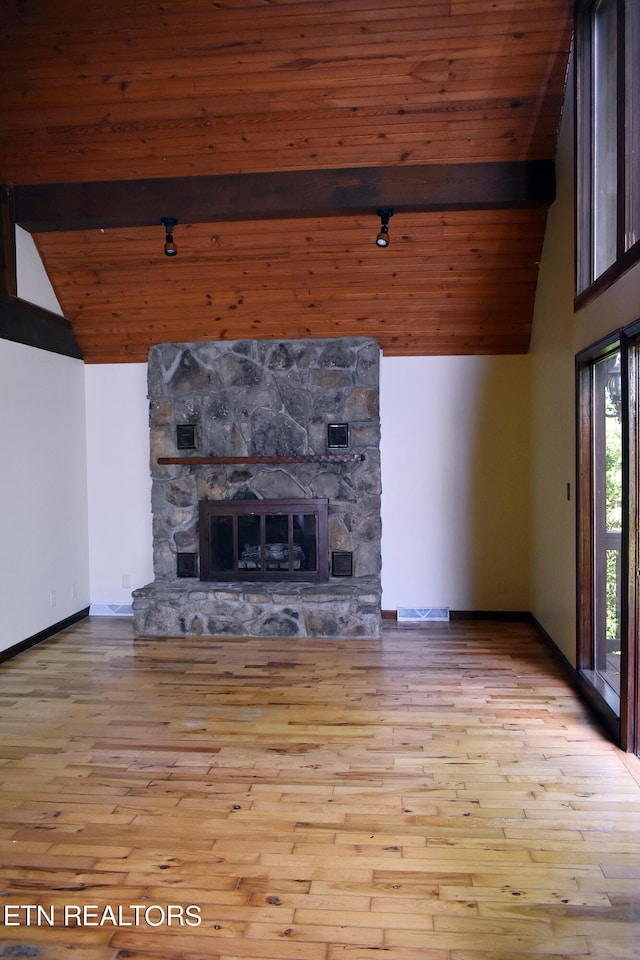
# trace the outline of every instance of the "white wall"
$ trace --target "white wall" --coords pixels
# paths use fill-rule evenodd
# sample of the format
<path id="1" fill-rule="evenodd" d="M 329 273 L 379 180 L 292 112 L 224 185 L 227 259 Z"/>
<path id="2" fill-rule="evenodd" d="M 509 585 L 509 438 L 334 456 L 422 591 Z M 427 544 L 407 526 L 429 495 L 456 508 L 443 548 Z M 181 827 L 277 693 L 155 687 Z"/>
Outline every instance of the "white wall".
<path id="1" fill-rule="evenodd" d="M 557 198 L 549 213 L 538 285 L 530 354 L 532 370 L 532 588 L 531 611 L 572 664 L 576 663 L 576 579 L 575 354 L 608 334 L 640 317 L 640 266 L 628 272 L 612 287 L 574 315 L 574 227 L 573 174 L 574 114 L 572 100 L 573 79 L 570 75 L 556 162 Z M 570 481 L 572 488 L 571 502 L 567 500 L 566 486 Z"/>
<path id="2" fill-rule="evenodd" d="M 0 483 L 0 649 L 5 650 L 85 608 L 89 602 L 85 427 L 84 410 L 84 371 L 82 362 L 0 339 L 0 432 L 3 438 Z"/>
<path id="3" fill-rule="evenodd" d="M 4 438 L 0 481 L 0 650 L 6 649 L 63 620 L 89 605 L 86 461 L 84 402 L 84 368 L 82 362 L 0 339 L 0 432 Z M 16 231 L 18 296 L 54 312 L 61 312 L 31 236 L 19 227 Z"/>
<path id="4" fill-rule="evenodd" d="M 18 297 L 61 315 L 63 312 L 48 278 L 43 264 L 31 235 L 18 225 L 15 230 L 16 246 L 17 292 Z"/>
<path id="5" fill-rule="evenodd" d="M 85 369 L 87 432 L 87 469 L 89 492 L 89 519 L 91 614 L 126 612 L 131 600 L 131 590 L 153 580 L 151 506 L 151 484 L 149 468 L 149 436 L 146 364 L 113 364 L 109 365 L 87 365 Z M 125 611 L 114 609 L 125 604 Z"/>
<path id="6" fill-rule="evenodd" d="M 530 501 L 529 426 L 529 364 L 527 356 L 500 357 L 426 357 L 384 358 L 381 366 L 383 607 L 444 605 L 456 610 L 529 610 Z"/>
<path id="7" fill-rule="evenodd" d="M 565 107 L 556 168 L 557 199 L 549 211 L 540 268 L 530 350 L 532 377 L 532 590 L 531 611 L 569 660 L 575 664 L 576 630 L 576 566 L 575 369 L 575 324 L 573 311 L 574 289 L 573 185 L 572 154 L 569 143 L 572 136 L 572 108 L 570 91 Z M 566 485 L 571 484 L 569 500 Z"/>
<path id="8" fill-rule="evenodd" d="M 383 479 L 383 604 L 389 609 L 412 604 L 446 604 L 455 609 L 528 609 L 529 541 L 528 361 L 526 357 L 461 357 L 453 358 L 383 358 L 381 366 L 382 461 Z M 110 608 L 130 603 L 131 588 L 153 580 L 146 365 L 88 365 L 85 371 L 87 406 L 87 455 L 89 486 L 89 524 L 92 613 L 112 612 Z M 415 513 L 406 510 L 409 498 L 415 499 Z"/>
<path id="9" fill-rule="evenodd" d="M 0 422 L 5 436 L 12 438 L 0 472 L 0 649 L 6 649 L 90 605 L 92 613 L 115 613 L 130 609 L 131 589 L 153 579 L 152 563 L 148 412 L 145 364 L 83 366 L 81 362 L 0 339 Z M 62 312 L 30 233 L 16 227 L 18 296 L 54 312 Z"/>

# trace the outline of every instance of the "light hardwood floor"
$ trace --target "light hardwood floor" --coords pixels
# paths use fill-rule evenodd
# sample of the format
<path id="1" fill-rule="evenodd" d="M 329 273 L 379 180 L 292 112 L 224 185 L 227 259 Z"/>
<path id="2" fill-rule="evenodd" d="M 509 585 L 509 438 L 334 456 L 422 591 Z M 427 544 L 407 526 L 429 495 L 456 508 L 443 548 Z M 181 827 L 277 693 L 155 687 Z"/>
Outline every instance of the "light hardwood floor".
<path id="1" fill-rule="evenodd" d="M 457 622 L 417 627 L 386 626 L 381 642 L 262 639 L 133 641 L 130 620 L 100 618 L 84 621 L 0 666 L 0 923 L 0 958 L 174 960 L 515 960 L 522 957 L 640 959 L 640 764 L 608 743 L 565 682 L 544 644 L 527 624 Z"/>

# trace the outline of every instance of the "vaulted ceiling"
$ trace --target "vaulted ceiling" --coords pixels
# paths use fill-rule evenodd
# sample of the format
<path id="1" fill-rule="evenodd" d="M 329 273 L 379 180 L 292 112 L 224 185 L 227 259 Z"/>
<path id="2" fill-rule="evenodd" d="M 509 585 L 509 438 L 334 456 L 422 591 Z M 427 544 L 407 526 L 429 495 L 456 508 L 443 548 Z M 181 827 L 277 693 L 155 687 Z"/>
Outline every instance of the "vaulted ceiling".
<path id="1" fill-rule="evenodd" d="M 60 302 L 87 362 L 145 361 L 150 344 L 174 340 L 373 336 L 387 355 L 527 352 L 547 207 L 553 198 L 553 168 L 571 34 L 572 0 L 109 0 L 5 0 L 0 13 L 4 48 L 0 64 L 0 182 L 11 186 L 16 220 L 32 233 Z M 162 217 L 176 217 L 177 257 L 164 257 Z M 378 207 L 393 207 L 388 248 L 377 248 Z"/>

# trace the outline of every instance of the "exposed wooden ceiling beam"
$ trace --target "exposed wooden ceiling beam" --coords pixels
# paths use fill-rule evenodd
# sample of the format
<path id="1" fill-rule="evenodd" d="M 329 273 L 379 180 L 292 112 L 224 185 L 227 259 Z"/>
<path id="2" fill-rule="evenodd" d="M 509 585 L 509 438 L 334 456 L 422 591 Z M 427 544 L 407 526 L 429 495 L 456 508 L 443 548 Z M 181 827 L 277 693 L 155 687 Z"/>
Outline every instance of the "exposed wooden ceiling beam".
<path id="1" fill-rule="evenodd" d="M 13 216 L 13 191 L 5 186 L 0 188 L 0 338 L 82 360 L 82 354 L 71 325 L 67 319 L 17 297 L 17 286 L 15 224 Z"/>
<path id="2" fill-rule="evenodd" d="M 5 339 L 77 359 L 84 358 L 77 341 L 70 322 L 65 318 L 19 298 L 0 293 L 0 339 Z"/>
<path id="3" fill-rule="evenodd" d="M 392 207 L 395 212 L 411 212 L 528 207 L 548 207 L 555 197 L 555 177 L 553 161 L 438 164 L 336 169 L 153 179 L 24 185 L 14 187 L 15 221 L 31 233 L 159 225 L 161 217 L 174 217 L 181 223 L 213 222 L 375 214 L 379 206 Z"/>
<path id="4" fill-rule="evenodd" d="M 15 297 L 17 290 L 16 244 L 15 237 L 15 222 L 13 208 L 13 190 L 3 185 L 0 189 L 0 292 Z"/>

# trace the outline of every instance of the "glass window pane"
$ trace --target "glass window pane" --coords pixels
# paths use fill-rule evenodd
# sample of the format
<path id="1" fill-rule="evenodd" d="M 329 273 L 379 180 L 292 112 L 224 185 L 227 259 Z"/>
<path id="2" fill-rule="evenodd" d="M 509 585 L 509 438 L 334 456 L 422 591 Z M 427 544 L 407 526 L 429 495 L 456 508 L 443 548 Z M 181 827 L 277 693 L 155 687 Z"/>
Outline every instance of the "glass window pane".
<path id="1" fill-rule="evenodd" d="M 626 178 L 625 249 L 628 249 L 640 240 L 640 122 L 638 114 L 640 107 L 640 92 L 638 88 L 638 71 L 640 63 L 640 11 L 637 0 L 627 0 L 625 7 L 625 92 Z"/>
<path id="2" fill-rule="evenodd" d="M 593 477 L 594 500 L 594 669 L 616 693 L 620 693 L 622 569 L 622 423 L 621 418 L 620 351 L 597 362 L 594 366 L 594 406 L 593 415 L 594 449 Z"/>
<path id="3" fill-rule="evenodd" d="M 593 197 L 593 254 L 594 280 L 616 261 L 617 245 L 617 29 L 616 0 L 600 0 L 594 10 L 593 33 Z"/>

